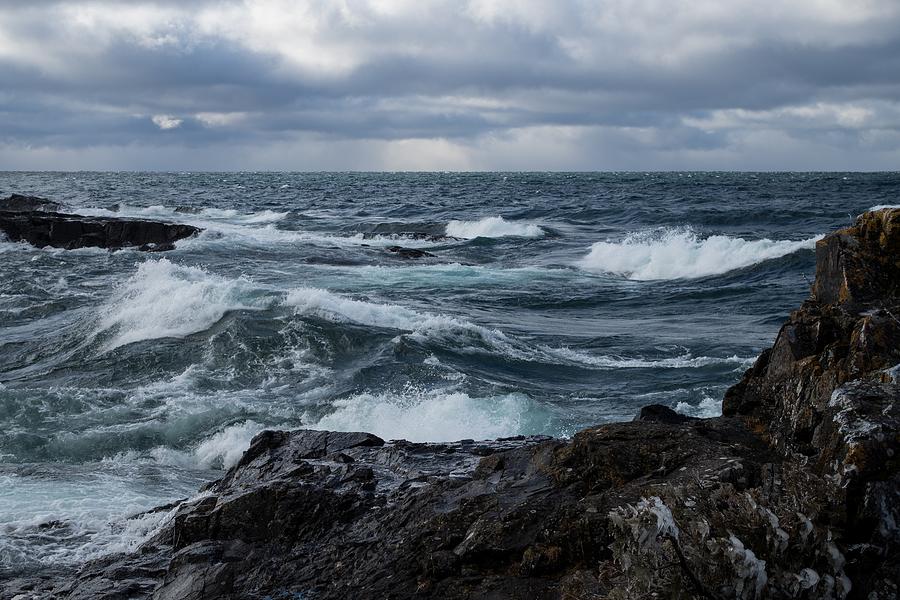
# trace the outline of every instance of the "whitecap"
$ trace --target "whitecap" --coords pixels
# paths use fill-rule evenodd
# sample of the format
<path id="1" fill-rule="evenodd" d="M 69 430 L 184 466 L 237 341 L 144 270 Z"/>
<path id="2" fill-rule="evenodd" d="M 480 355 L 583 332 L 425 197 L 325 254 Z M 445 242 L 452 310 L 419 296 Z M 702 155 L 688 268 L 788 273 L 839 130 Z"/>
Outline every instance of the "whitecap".
<path id="1" fill-rule="evenodd" d="M 488 439 L 536 432 L 544 423 L 534 424 L 533 420 L 540 412 L 533 401 L 526 396 L 518 393 L 486 397 L 472 397 L 463 392 L 443 390 L 422 391 L 410 388 L 398 394 L 384 393 L 363 393 L 333 402 L 333 412 L 318 419 L 305 415 L 311 428 L 341 431 L 367 431 L 388 439 L 401 439 L 436 442 L 466 439 Z"/>
<path id="2" fill-rule="evenodd" d="M 722 399 L 718 399 L 705 395 L 697 405 L 682 401 L 678 402 L 675 408 L 676 412 L 690 416 L 703 418 L 707 418 L 721 416 L 722 412 Z"/>
<path id="3" fill-rule="evenodd" d="M 104 459 L 105 463 L 124 465 L 125 464 L 155 464 L 191 470 L 220 470 L 227 469 L 236 464 L 249 446 L 253 437 L 267 427 L 252 420 L 242 422 L 225 427 L 204 439 L 188 450 L 181 450 L 165 446 L 158 446 L 147 451 L 139 451 L 131 450 L 119 453 L 110 458 Z M 279 426 L 275 429 L 284 429 L 284 426 Z"/>
<path id="4" fill-rule="evenodd" d="M 235 310 L 261 310 L 270 302 L 264 297 L 255 297 L 254 288 L 245 279 L 230 279 L 210 273 L 201 268 L 177 265 L 166 259 L 145 261 L 139 265 L 137 272 L 121 285 L 100 310 L 95 334 L 112 331 L 112 337 L 104 346 L 104 352 L 138 341 L 168 337 L 181 337 L 207 329 L 221 319 L 227 312 Z"/>
<path id="5" fill-rule="evenodd" d="M 544 235 L 544 230 L 539 226 L 531 223 L 506 221 L 503 217 L 487 217 L 474 221 L 451 220 L 446 226 L 446 232 L 448 236 L 465 239 L 473 239 L 478 237 L 495 238 L 510 236 L 536 238 Z"/>
<path id="6" fill-rule="evenodd" d="M 544 351 L 551 354 L 572 362 L 604 369 L 626 369 L 649 368 L 677 369 L 684 368 L 699 368 L 709 366 L 736 364 L 745 368 L 754 362 L 755 358 L 740 357 L 736 355 L 725 357 L 694 356 L 690 351 L 674 357 L 652 358 L 594 355 L 566 348 L 552 348 L 544 346 Z"/>
<path id="7" fill-rule="evenodd" d="M 717 275 L 790 254 L 805 249 L 812 249 L 821 236 L 798 241 L 749 240 L 721 235 L 700 238 L 691 228 L 663 229 L 633 233 L 620 242 L 598 242 L 592 245 L 590 253 L 578 262 L 578 266 L 587 271 L 621 275 L 633 280 L 659 280 L 686 279 Z"/>
<path id="8" fill-rule="evenodd" d="M 882 205 L 877 205 L 872 207 L 867 210 L 872 211 L 876 211 L 884 209 L 891 209 L 900 208 L 900 205 L 894 204 L 880 204 Z"/>

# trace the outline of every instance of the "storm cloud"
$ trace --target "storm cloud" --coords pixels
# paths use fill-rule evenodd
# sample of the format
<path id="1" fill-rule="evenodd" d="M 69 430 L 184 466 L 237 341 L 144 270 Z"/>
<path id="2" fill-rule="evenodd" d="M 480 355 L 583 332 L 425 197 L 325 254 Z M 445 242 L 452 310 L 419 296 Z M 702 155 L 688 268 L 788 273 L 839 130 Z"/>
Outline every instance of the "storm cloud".
<path id="1" fill-rule="evenodd" d="M 463 1 L 351 0 L 340 1 L 248 0 L 241 2 L 73 2 L 35 0 L 0 7 L 0 169 L 276 169 L 299 170 L 511 169 L 594 170 L 704 169 L 893 170 L 900 166 L 900 4 L 894 0 L 751 0 Z"/>

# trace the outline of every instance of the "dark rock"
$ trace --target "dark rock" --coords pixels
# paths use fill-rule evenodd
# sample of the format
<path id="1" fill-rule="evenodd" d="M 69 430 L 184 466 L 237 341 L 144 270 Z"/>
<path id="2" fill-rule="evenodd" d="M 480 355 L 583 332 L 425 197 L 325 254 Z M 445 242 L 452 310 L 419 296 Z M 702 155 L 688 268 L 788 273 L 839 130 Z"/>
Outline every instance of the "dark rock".
<path id="1" fill-rule="evenodd" d="M 436 255 L 420 249 L 402 247 L 400 246 L 390 246 L 386 248 L 387 252 L 393 253 L 404 259 L 417 259 L 427 257 L 433 257 Z"/>
<path id="2" fill-rule="evenodd" d="M 17 194 L 13 194 L 5 199 L 0 199 L 0 211 L 22 212 L 39 211 L 44 211 L 55 212 L 62 208 L 60 204 L 41 197 Z"/>
<path id="3" fill-rule="evenodd" d="M 824 240 L 813 298 L 792 314 L 773 345 L 726 395 L 723 418 L 688 419 L 663 406 L 645 407 L 636 421 L 589 428 L 566 440 L 532 437 L 436 444 L 382 440 L 369 434 L 313 431 L 266 431 L 255 437 L 239 463 L 205 489 L 205 495 L 181 503 L 162 530 L 133 554 L 112 556 L 82 565 L 75 573 L 58 567 L 0 583 L 0 597 L 99 598 L 213 599 L 264 598 L 519 598 L 531 600 L 583 598 L 805 598 L 895 598 L 900 584 L 900 355 L 897 287 L 892 266 L 900 257 L 894 242 L 896 212 L 864 216 L 856 227 Z"/>
<path id="4" fill-rule="evenodd" d="M 17 200 L 10 205 L 21 208 L 14 210 L 0 210 L 0 231 L 11 241 L 25 241 L 37 247 L 49 246 L 67 249 L 86 247 L 97 247 L 111 249 L 137 246 L 139 250 L 153 252 L 166 251 L 174 248 L 174 242 L 197 234 L 201 229 L 188 225 L 136 219 L 85 216 L 50 212 L 45 208 L 35 208 L 45 204 L 35 204 L 32 200 L 46 201 L 30 198 L 26 200 Z M 10 198 L 22 198 L 15 195 Z"/>
<path id="5" fill-rule="evenodd" d="M 638 416 L 633 420 L 638 421 L 677 424 L 688 422 L 692 420 L 697 420 L 693 417 L 683 415 L 666 406 L 657 404 L 642 407 Z"/>

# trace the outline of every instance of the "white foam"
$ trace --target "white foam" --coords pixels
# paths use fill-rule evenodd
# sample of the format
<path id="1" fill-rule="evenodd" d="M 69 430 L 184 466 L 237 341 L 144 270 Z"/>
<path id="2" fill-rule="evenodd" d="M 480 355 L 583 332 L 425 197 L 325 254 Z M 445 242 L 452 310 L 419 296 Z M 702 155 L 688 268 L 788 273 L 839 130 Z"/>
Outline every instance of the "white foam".
<path id="1" fill-rule="evenodd" d="M 249 446 L 251 439 L 266 427 L 251 420 L 240 424 L 229 426 L 200 443 L 193 451 L 193 455 L 196 459 L 197 465 L 204 468 L 220 467 L 224 469 L 228 469 L 239 461 L 244 452 Z"/>
<path id="2" fill-rule="evenodd" d="M 678 356 L 654 359 L 638 358 L 632 358 L 617 356 L 594 355 L 565 348 L 552 348 L 544 346 L 544 351 L 569 361 L 601 368 L 618 369 L 643 368 L 697 368 L 709 366 L 730 364 L 749 365 L 756 359 L 741 357 L 734 355 L 727 357 L 712 357 L 704 356 L 694 357 L 689 351 Z"/>
<path id="3" fill-rule="evenodd" d="M 174 515 L 175 510 L 158 512 L 131 519 L 127 517 L 149 509 L 167 500 L 156 490 L 142 489 L 143 484 L 132 480 L 141 478 L 115 465 L 97 465 L 95 472 L 65 471 L 46 476 L 0 475 L 0 567 L 20 567 L 36 563 L 49 565 L 76 564 L 111 553 L 131 551 L 153 535 Z M 175 485 L 169 480 L 165 494 L 170 498 L 184 497 L 190 488 L 196 488 L 199 482 L 193 480 Z"/>
<path id="4" fill-rule="evenodd" d="M 473 239 L 479 237 L 494 238 L 510 236 L 527 237 L 533 238 L 543 236 L 544 232 L 542 228 L 534 224 L 521 222 L 508 222 L 501 216 L 483 218 L 476 221 L 468 221 L 452 220 L 446 226 L 446 235 L 466 239 Z"/>
<path id="5" fill-rule="evenodd" d="M 721 416 L 722 412 L 722 404 L 720 400 L 704 395 L 703 399 L 697 405 L 682 401 L 678 402 L 675 408 L 676 412 L 690 416 L 703 418 L 707 418 Z"/>
<path id="6" fill-rule="evenodd" d="M 877 205 L 870 208 L 869 211 L 876 211 L 884 209 L 889 209 L 900 208 L 900 205 L 896 204 L 884 204 L 880 205 Z"/>
<path id="7" fill-rule="evenodd" d="M 189 450 L 183 451 L 164 446 L 159 446 L 144 452 L 132 450 L 119 453 L 112 457 L 104 459 L 103 463 L 120 465 L 133 464 L 147 464 L 162 465 L 191 470 L 223 470 L 229 468 L 238 462 L 254 436 L 267 427 L 252 420 L 243 422 L 226 427 L 208 437 Z M 275 429 L 284 429 L 284 426 L 276 426 Z"/>
<path id="8" fill-rule="evenodd" d="M 588 255 L 579 261 L 578 265 L 588 271 L 622 275 L 633 280 L 665 280 L 701 277 L 720 274 L 790 254 L 799 250 L 813 248 L 821 236 L 798 241 L 748 240 L 721 235 L 700 238 L 690 228 L 674 229 L 665 228 L 646 232 L 633 233 L 620 242 L 598 242 L 593 244 Z"/>
<path id="9" fill-rule="evenodd" d="M 123 204 L 116 210 L 94 207 L 80 207 L 73 210 L 79 214 L 90 216 L 117 217 L 176 220 L 183 222 L 196 222 L 202 224 L 204 220 L 223 221 L 252 224 L 276 222 L 286 218 L 290 212 L 279 212 L 266 209 L 261 211 L 249 213 L 242 213 L 235 209 L 223 209 L 208 207 L 200 208 L 195 212 L 180 212 L 170 207 L 159 205 L 140 207 Z"/>
<path id="10" fill-rule="evenodd" d="M 100 310 L 97 332 L 113 331 L 113 336 L 104 346 L 104 352 L 137 341 L 170 337 L 181 337 L 207 329 L 221 319 L 227 312 L 235 310 L 256 310 L 264 308 L 270 302 L 264 298 L 252 298 L 254 291 L 248 280 L 230 279 L 210 273 L 201 268 L 176 265 L 166 259 L 145 261 L 139 265 L 137 272 L 126 281 Z"/>
<path id="11" fill-rule="evenodd" d="M 310 423 L 310 428 L 344 431 L 368 431 L 387 439 L 406 439 L 412 441 L 453 441 L 463 439 L 486 439 L 530 433 L 529 418 L 533 418 L 535 409 L 531 400 L 522 394 L 511 394 L 480 398 L 474 398 L 465 393 L 444 390 L 422 391 L 408 389 L 399 394 L 382 393 L 378 394 L 364 393 L 334 402 L 332 413 Z"/>

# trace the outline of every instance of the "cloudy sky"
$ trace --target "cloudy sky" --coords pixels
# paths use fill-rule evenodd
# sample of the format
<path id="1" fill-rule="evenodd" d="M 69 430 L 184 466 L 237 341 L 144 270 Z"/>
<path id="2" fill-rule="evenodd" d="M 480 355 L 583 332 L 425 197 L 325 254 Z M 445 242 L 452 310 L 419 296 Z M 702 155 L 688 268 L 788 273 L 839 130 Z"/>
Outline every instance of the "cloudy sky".
<path id="1" fill-rule="evenodd" d="M 415 0 L 73 1 L 29 0 L 0 2 L 0 169 L 331 170 L 646 170 L 657 169 L 824 170 L 895 170 L 900 168 L 900 0 L 452 0 Z"/>

